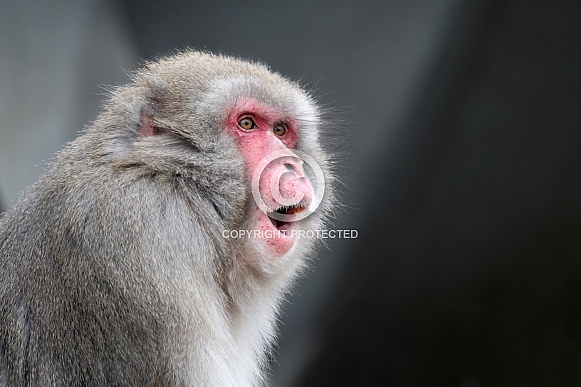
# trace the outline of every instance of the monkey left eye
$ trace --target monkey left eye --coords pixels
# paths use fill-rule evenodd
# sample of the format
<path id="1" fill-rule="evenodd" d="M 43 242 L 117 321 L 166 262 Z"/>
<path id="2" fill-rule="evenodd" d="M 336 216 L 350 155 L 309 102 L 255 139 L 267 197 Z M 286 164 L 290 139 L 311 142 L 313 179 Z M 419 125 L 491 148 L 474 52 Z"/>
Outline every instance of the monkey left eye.
<path id="1" fill-rule="evenodd" d="M 239 127 L 245 130 L 250 130 L 256 128 L 256 125 L 254 121 L 251 117 L 245 117 L 241 119 L 238 122 Z"/>
<path id="2" fill-rule="evenodd" d="M 281 137 L 285 135 L 287 131 L 287 126 L 283 123 L 279 123 L 275 125 L 274 124 L 273 131 L 276 135 L 281 136 Z"/>

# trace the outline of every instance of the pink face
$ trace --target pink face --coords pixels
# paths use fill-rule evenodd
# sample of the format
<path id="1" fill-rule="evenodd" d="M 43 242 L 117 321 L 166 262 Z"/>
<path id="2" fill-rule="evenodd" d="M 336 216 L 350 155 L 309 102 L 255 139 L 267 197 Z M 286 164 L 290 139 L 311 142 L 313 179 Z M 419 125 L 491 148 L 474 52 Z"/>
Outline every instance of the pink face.
<path id="1" fill-rule="evenodd" d="M 294 214 L 305 210 L 313 200 L 313 187 L 304 173 L 302 163 L 292 152 L 296 145 L 298 134 L 295 120 L 270 107 L 250 99 L 246 99 L 237 103 L 228 116 L 226 123 L 228 130 L 234 137 L 245 160 L 248 177 L 251 181 L 261 160 L 274 152 L 284 152 L 289 157 L 280 157 L 269 163 L 262 172 L 258 181 L 260 193 L 269 212 L 277 212 L 281 214 Z M 295 233 L 289 231 L 294 229 L 294 224 L 290 222 L 277 221 L 261 211 L 258 205 L 254 204 L 253 208 L 257 219 L 255 229 L 261 231 L 259 235 L 264 236 L 263 240 L 272 255 L 279 257 L 287 253 L 294 245 L 296 237 Z"/>

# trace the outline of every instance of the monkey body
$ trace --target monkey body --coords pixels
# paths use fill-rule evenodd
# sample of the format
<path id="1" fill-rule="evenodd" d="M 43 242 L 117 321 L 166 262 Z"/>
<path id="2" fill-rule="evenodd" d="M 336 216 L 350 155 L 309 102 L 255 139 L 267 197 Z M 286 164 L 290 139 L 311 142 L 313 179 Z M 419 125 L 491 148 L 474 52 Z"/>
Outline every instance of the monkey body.
<path id="1" fill-rule="evenodd" d="M 295 135 L 292 147 L 313 155 L 329 176 L 327 157 L 318 142 L 318 112 L 313 100 L 295 85 L 262 66 L 235 59 L 188 51 L 146 66 L 133 77 L 133 83 L 115 90 L 103 113 L 89 129 L 60 152 L 41 180 L 26 191 L 15 207 L 0 217 L 0 385 L 155 385 L 248 386 L 261 384 L 269 347 L 275 336 L 275 317 L 282 297 L 304 264 L 313 242 L 280 237 L 276 239 L 224 239 L 223 230 L 270 228 L 278 233 L 276 222 L 267 222 L 252 201 L 248 180 L 256 165 L 251 160 L 277 147 L 287 147 L 287 138 L 257 131 L 274 124 L 262 116 L 296 120 L 287 126 Z M 310 229 L 321 227 L 331 199 L 326 195 L 318 211 L 291 227 Z M 261 123 L 255 131 L 239 128 L 246 116 Z M 310 186 L 296 179 L 284 186 L 311 192 Z"/>

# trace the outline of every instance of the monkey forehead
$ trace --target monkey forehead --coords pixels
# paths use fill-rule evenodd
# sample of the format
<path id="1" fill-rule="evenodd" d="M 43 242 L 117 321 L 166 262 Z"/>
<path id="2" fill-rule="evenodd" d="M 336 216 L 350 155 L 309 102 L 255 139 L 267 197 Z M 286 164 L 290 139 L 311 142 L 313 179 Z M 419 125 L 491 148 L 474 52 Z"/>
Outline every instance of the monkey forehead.
<path id="1" fill-rule="evenodd" d="M 310 96 L 294 85 L 287 81 L 276 82 L 251 76 L 237 74 L 239 75 L 220 77 L 212 82 L 206 95 L 202 100 L 219 108 L 221 118 L 225 119 L 234 107 L 247 100 L 255 101 L 276 111 L 281 115 L 291 117 L 299 122 L 316 123 L 319 115 L 315 104 Z"/>
<path id="2" fill-rule="evenodd" d="M 217 111 L 219 107 L 225 108 L 235 105 L 236 101 L 242 98 L 252 98 L 266 105 L 270 105 L 277 110 L 290 115 L 306 117 L 310 120 L 318 118 L 316 105 L 311 97 L 297 85 L 275 72 L 270 71 L 268 67 L 262 64 L 231 57 L 204 52 L 187 50 L 175 55 L 148 64 L 143 71 L 166 82 L 169 89 L 182 95 L 177 97 L 182 100 L 188 100 L 194 104 L 205 105 L 212 104 L 213 109 L 205 109 L 205 113 Z"/>

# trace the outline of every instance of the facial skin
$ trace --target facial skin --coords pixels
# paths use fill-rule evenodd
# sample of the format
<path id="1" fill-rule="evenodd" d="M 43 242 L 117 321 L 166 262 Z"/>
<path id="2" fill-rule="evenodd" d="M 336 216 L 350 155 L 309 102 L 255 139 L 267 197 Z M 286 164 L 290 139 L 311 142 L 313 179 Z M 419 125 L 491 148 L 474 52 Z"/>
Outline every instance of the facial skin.
<path id="1" fill-rule="evenodd" d="M 296 123 L 293 119 L 272 108 L 251 99 L 240 101 L 232 110 L 226 123 L 227 129 L 235 139 L 238 146 L 245 160 L 247 176 L 254 176 L 261 160 L 275 152 L 288 156 L 278 158 L 267 165 L 259 176 L 259 191 L 268 209 L 272 212 L 279 210 L 285 213 L 296 214 L 308 208 L 313 198 L 313 188 L 310 181 L 303 171 L 302 161 L 292 151 L 296 145 L 299 134 Z M 253 210 L 258 212 L 258 220 L 255 226 L 257 230 L 268 231 L 260 235 L 274 235 L 263 240 L 274 257 L 279 257 L 287 253 L 295 243 L 296 235 L 286 232 L 293 229 L 293 222 L 283 222 L 269 217 L 269 213 L 263 213 L 259 207 L 254 205 Z"/>

